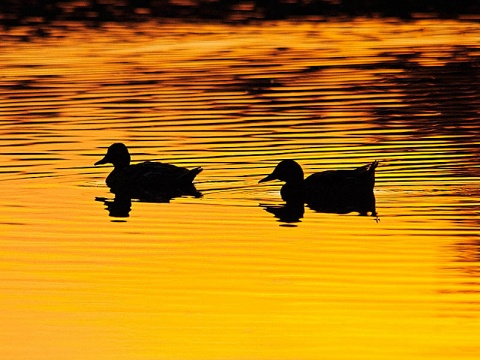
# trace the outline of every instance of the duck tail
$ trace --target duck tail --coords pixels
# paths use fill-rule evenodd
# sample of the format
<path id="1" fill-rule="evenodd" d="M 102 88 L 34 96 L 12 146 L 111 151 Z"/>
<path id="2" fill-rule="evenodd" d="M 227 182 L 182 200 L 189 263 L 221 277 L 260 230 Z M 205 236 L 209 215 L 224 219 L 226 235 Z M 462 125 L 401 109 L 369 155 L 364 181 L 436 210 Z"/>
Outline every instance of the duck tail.
<path id="1" fill-rule="evenodd" d="M 367 172 L 368 174 L 368 180 L 373 191 L 373 188 L 375 184 L 375 170 L 377 167 L 379 163 L 380 162 L 376 160 L 370 164 Z"/>
<path id="2" fill-rule="evenodd" d="M 192 178 L 192 182 L 193 180 L 197 175 L 203 171 L 203 168 L 202 167 L 198 167 L 193 169 L 189 172 L 191 173 L 193 177 Z"/>
<path id="3" fill-rule="evenodd" d="M 375 174 L 375 170 L 379 163 L 377 160 L 369 164 L 365 165 L 359 167 L 354 170 L 358 175 L 363 174 L 373 175 Z"/>
<path id="4" fill-rule="evenodd" d="M 186 184 L 192 183 L 195 178 L 199 173 L 203 171 L 203 168 L 199 167 L 192 169 L 178 178 L 177 180 L 179 183 Z"/>
<path id="5" fill-rule="evenodd" d="M 358 179 L 368 188 L 369 188 L 373 189 L 375 182 L 375 170 L 380 162 L 376 161 L 375 161 L 369 164 L 365 165 L 364 165 L 354 170 L 356 174 L 357 179 Z"/>

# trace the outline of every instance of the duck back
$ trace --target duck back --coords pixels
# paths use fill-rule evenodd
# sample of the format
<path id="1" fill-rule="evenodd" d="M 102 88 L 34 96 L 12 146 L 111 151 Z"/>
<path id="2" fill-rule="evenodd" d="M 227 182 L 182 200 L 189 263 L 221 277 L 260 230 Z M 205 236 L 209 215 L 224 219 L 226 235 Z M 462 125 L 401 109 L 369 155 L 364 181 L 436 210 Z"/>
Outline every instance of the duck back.
<path id="1" fill-rule="evenodd" d="M 114 169 L 111 174 L 107 177 L 106 182 L 114 193 L 153 194 L 171 192 L 181 192 L 184 190 L 186 196 L 194 187 L 192 183 L 194 179 L 203 169 L 199 167 L 190 170 L 185 168 L 165 163 L 147 161 L 142 163 L 127 166 L 120 169 Z"/>
<path id="2" fill-rule="evenodd" d="M 375 183 L 375 169 L 378 164 L 377 161 L 357 168 L 352 170 L 331 170 L 313 174 L 308 177 L 303 181 L 307 192 L 317 190 L 317 192 L 346 191 L 346 190 L 354 192 L 363 191 L 372 191 Z"/>
<path id="3" fill-rule="evenodd" d="M 304 182 L 305 193 L 307 194 L 305 200 L 311 207 L 331 209 L 338 213 L 340 208 L 347 212 L 351 209 L 365 208 L 374 213 L 375 203 L 373 192 L 375 181 L 375 169 L 378 164 L 377 160 L 373 163 L 351 170 L 345 170 L 327 171 L 313 174 L 306 178 Z"/>

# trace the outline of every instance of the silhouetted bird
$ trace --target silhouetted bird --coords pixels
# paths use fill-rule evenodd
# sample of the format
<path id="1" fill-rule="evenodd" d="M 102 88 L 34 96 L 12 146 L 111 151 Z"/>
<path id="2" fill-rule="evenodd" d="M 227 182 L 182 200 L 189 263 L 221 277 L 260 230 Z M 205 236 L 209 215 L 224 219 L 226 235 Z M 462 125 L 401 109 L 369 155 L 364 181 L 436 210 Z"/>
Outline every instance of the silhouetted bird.
<path id="1" fill-rule="evenodd" d="M 279 163 L 271 174 L 258 182 L 260 183 L 277 179 L 286 182 L 281 189 L 281 198 L 288 203 L 293 203 L 297 202 L 306 203 L 313 209 L 318 211 L 327 212 L 345 213 L 353 211 L 358 211 L 362 213 L 370 212 L 375 213 L 375 199 L 373 194 L 373 190 L 375 182 L 375 169 L 378 164 L 377 160 L 371 163 L 352 170 L 330 170 L 313 174 L 304 179 L 304 174 L 300 165 L 293 160 L 284 160 Z"/>
<path id="2" fill-rule="evenodd" d="M 106 183 L 110 188 L 112 193 L 128 196 L 132 198 L 149 199 L 161 198 L 163 200 L 184 195 L 200 196 L 200 194 L 195 188 L 192 182 L 196 176 L 203 170 L 200 166 L 191 170 L 173 165 L 164 163 L 147 161 L 137 164 L 130 165 L 130 155 L 126 146 L 122 143 L 114 143 L 109 147 L 105 156 L 103 159 L 94 164 L 97 165 L 109 163 L 113 163 L 114 169 L 106 179 Z"/>

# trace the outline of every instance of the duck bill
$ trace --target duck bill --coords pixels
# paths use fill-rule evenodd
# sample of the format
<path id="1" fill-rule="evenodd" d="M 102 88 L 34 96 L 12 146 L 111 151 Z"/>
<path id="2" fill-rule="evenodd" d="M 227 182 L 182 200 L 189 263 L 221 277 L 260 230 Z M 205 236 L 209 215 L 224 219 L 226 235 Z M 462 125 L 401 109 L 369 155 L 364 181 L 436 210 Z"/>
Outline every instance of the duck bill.
<path id="1" fill-rule="evenodd" d="M 95 166 L 108 163 L 109 162 L 106 156 L 104 158 L 98 161 L 94 164 Z"/>
<path id="2" fill-rule="evenodd" d="M 271 174 L 266 177 L 260 180 L 259 183 L 261 183 L 271 181 L 276 179 L 276 177 L 272 174 Z"/>

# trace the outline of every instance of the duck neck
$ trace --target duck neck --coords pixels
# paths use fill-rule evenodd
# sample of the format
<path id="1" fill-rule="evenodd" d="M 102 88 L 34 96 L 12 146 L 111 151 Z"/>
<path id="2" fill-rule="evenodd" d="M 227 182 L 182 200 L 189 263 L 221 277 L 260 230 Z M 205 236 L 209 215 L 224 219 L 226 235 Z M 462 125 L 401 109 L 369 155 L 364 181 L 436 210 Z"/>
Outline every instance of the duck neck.
<path id="1" fill-rule="evenodd" d="M 127 164 L 128 165 L 122 164 L 124 165 L 117 164 L 115 165 L 114 166 L 114 170 L 112 171 L 119 171 L 123 169 L 127 166 L 129 165 Z"/>
<path id="2" fill-rule="evenodd" d="M 129 157 L 125 159 L 120 161 L 117 160 L 113 165 L 114 165 L 114 170 L 120 170 L 125 168 L 129 166 L 130 162 L 130 157 Z"/>
<path id="3" fill-rule="evenodd" d="M 305 195 L 304 184 L 303 178 L 298 178 L 296 179 L 291 179 L 284 184 L 281 190 L 282 199 L 288 203 L 303 203 L 305 199 Z"/>

